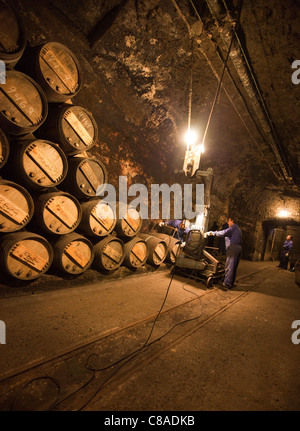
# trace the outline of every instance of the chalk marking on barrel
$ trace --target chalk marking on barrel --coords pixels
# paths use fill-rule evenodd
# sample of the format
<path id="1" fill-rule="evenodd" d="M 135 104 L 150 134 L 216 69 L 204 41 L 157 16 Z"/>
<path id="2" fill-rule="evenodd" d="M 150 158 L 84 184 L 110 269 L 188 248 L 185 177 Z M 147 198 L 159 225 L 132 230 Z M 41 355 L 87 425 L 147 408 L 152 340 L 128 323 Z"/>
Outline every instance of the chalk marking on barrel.
<path id="1" fill-rule="evenodd" d="M 36 271 L 39 272 L 43 271 L 43 269 L 47 266 L 48 262 L 43 258 L 35 253 L 31 252 L 28 248 L 18 243 L 11 250 L 9 254 L 18 261 Z"/>
<path id="2" fill-rule="evenodd" d="M 24 211 L 8 199 L 6 198 L 2 195 L 0 195 L 0 213 L 1 213 L 5 216 L 6 216 L 12 221 L 20 225 L 24 224 L 24 222 L 28 219 L 29 215 L 29 214 Z"/>
<path id="3" fill-rule="evenodd" d="M 95 213 L 92 211 L 96 211 L 94 209 L 91 211 L 91 215 L 97 223 L 101 226 L 108 232 L 112 225 L 111 223 L 110 226 L 108 226 L 109 222 L 107 222 L 108 218 L 110 220 L 108 216 L 106 219 L 99 219 Z M 105 223 L 106 222 L 106 225 Z"/>
<path id="4" fill-rule="evenodd" d="M 79 245 L 80 245 L 78 241 L 76 246 L 71 243 L 68 245 L 66 247 L 64 251 L 67 256 L 74 262 L 79 265 L 82 269 L 87 265 L 90 259 L 86 257 L 82 256 L 82 254 L 75 248 Z"/>
<path id="5" fill-rule="evenodd" d="M 71 93 L 75 91 L 78 87 L 78 85 L 72 78 L 68 72 L 63 65 L 52 51 L 48 48 L 44 49 L 44 53 L 42 53 L 41 58 L 54 73 L 59 79 L 62 83 Z M 55 63 L 56 63 L 56 67 L 52 67 L 52 66 L 49 62 L 49 60 Z M 47 60 L 49 59 L 46 58 L 52 55 L 52 59 Z M 62 78 L 58 73 L 61 72 L 63 76 Z M 67 85 L 69 80 L 71 85 Z M 63 80 L 65 77 L 66 81 Z M 59 72 L 57 73 L 57 68 Z"/>
<path id="6" fill-rule="evenodd" d="M 103 251 L 103 255 L 104 254 L 109 258 L 118 264 L 119 264 L 122 258 L 122 254 L 119 253 L 108 244 L 107 244 Z M 108 249 L 110 254 L 107 253 L 107 249 Z"/>
<path id="7" fill-rule="evenodd" d="M 73 112 L 69 111 L 67 111 L 64 117 L 64 118 L 77 136 L 83 144 L 87 147 L 91 145 L 93 141 L 93 137 L 91 136 L 89 132 Z"/>
<path id="8" fill-rule="evenodd" d="M 53 183 L 56 183 L 62 176 L 53 165 L 51 167 L 51 164 L 47 158 L 38 150 L 36 146 L 32 146 L 34 147 L 28 148 L 25 152 L 25 153 L 38 167 Z M 46 164 L 45 168 L 44 166 L 43 168 L 42 163 Z M 56 177 L 56 178 L 52 176 L 52 172 Z"/>
<path id="9" fill-rule="evenodd" d="M 35 125 L 39 123 L 41 117 L 36 118 L 32 120 L 27 114 L 25 110 L 27 108 L 23 108 L 17 103 L 19 102 L 15 101 L 0 85 L 0 89 L 3 94 L 15 107 L 32 125 Z M 34 111 L 34 110 L 28 102 L 27 98 L 22 94 L 22 96 L 28 104 L 29 106 L 33 111 L 32 114 Z M 8 84 L 8 82 L 6 84 L 7 86 Z M 7 81 L 9 80 L 8 79 L 7 77 Z"/>
<path id="10" fill-rule="evenodd" d="M 55 202 L 55 200 L 51 200 L 51 201 L 46 203 L 46 209 L 53 215 L 62 222 L 65 226 L 69 228 L 73 228 L 76 224 L 79 217 L 75 217 L 67 211 L 62 208 L 60 204 Z"/>
<path id="11" fill-rule="evenodd" d="M 101 183 L 98 179 L 94 172 L 88 163 L 88 161 L 84 161 L 79 168 L 86 179 L 93 189 L 96 194 L 98 187 Z"/>

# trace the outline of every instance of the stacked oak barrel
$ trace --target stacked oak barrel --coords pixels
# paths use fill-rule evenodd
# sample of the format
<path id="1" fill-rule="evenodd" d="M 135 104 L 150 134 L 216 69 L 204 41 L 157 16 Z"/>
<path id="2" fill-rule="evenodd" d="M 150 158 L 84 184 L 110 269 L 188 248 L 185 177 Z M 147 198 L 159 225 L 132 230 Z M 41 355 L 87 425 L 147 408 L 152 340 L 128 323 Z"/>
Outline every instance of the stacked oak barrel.
<path id="1" fill-rule="evenodd" d="M 179 241 L 154 234 L 141 234 L 142 220 L 137 210 L 127 205 L 112 205 L 97 197 L 108 178 L 106 169 L 99 158 L 89 156 L 88 152 L 96 143 L 98 136 L 97 124 L 93 116 L 87 109 L 72 102 L 73 97 L 78 94 L 82 86 L 82 72 L 76 56 L 65 45 L 55 42 L 48 42 L 34 48 L 28 48 L 26 30 L 22 21 L 12 2 L 0 0 L 0 61 L 5 63 L 6 81 L 0 85 L 0 260 L 1 270 L 20 280 L 34 280 L 52 268 L 54 272 L 77 275 L 91 267 L 106 272 L 114 271 L 122 264 L 135 269 L 147 263 L 158 266 L 166 259 L 173 264 Z"/>

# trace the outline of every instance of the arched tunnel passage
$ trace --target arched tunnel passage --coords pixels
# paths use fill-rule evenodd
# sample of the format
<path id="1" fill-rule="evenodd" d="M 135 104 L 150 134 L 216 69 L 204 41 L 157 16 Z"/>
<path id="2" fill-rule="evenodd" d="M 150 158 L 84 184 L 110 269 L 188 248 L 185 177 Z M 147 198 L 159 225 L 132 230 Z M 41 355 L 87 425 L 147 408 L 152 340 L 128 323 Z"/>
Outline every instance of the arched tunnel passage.
<path id="1" fill-rule="evenodd" d="M 263 247 L 262 260 L 270 260 L 274 261 L 279 259 L 280 252 L 287 235 L 291 235 L 293 238 L 293 249 L 290 258 L 290 264 L 292 267 L 300 256 L 300 223 L 292 219 L 283 219 L 277 218 L 270 220 L 265 220 L 262 224 L 262 228 L 264 236 L 264 243 Z"/>

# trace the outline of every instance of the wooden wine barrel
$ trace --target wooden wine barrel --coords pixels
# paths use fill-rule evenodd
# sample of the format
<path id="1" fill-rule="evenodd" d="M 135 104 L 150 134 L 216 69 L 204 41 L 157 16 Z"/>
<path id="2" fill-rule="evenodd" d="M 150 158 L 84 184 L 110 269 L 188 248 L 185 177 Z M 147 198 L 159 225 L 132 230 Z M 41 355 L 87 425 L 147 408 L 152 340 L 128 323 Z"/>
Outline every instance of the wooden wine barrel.
<path id="1" fill-rule="evenodd" d="M 101 269 L 109 271 L 115 270 L 123 263 L 124 257 L 124 244 L 122 240 L 112 235 L 109 235 L 94 245 L 95 256 L 93 265 L 97 269 Z"/>
<path id="2" fill-rule="evenodd" d="M 34 78 L 40 85 L 43 89 L 49 102 L 64 102 L 72 98 L 78 93 L 81 88 L 83 80 L 82 71 L 79 62 L 73 52 L 66 46 L 57 42 L 48 42 L 37 47 L 34 51 L 34 56 L 32 56 L 31 60 Z"/>
<path id="3" fill-rule="evenodd" d="M 28 191 L 20 185 L 13 182 L 0 179 L 0 233 L 6 233 L 15 232 L 23 228 L 28 224 L 32 217 L 34 212 L 34 203 L 32 198 Z"/>
<path id="4" fill-rule="evenodd" d="M 86 271 L 92 264 L 94 257 L 94 251 L 92 243 L 88 239 L 83 236 L 73 232 L 73 233 L 68 234 L 61 237 L 53 243 L 53 253 L 54 251 L 53 267 L 59 271 L 62 272 L 74 275 L 80 274 Z"/>
<path id="5" fill-rule="evenodd" d="M 131 268 L 138 268 L 145 264 L 147 260 L 148 254 L 148 249 L 146 241 L 136 236 L 125 243 L 124 260 L 124 265 Z"/>
<path id="6" fill-rule="evenodd" d="M 180 242 L 181 241 L 169 235 L 161 233 L 155 232 L 151 232 L 151 235 L 159 238 L 165 241 L 167 246 L 167 248 L 166 261 L 170 263 L 174 264 L 176 260 L 176 258 L 179 252 Z"/>
<path id="7" fill-rule="evenodd" d="M 81 203 L 82 214 L 82 218 L 78 228 L 84 235 L 96 237 L 102 237 L 107 235 L 111 233 L 114 229 L 116 222 L 116 218 L 115 213 L 112 207 L 107 203 L 99 199 L 92 199 L 88 201 Z"/>
<path id="8" fill-rule="evenodd" d="M 52 106 L 49 111 L 47 119 L 39 131 L 39 135 L 55 142 L 58 142 L 65 153 L 69 156 L 75 155 L 91 149 L 95 144 L 98 137 L 98 129 L 97 124 L 92 114 L 86 109 L 80 106 L 67 104 L 64 105 Z"/>
<path id="9" fill-rule="evenodd" d="M 64 235 L 73 232 L 78 226 L 81 220 L 82 212 L 80 204 L 75 197 L 67 193 L 59 191 L 60 192 L 47 193 L 40 195 L 35 202 L 35 211 L 34 218 L 36 226 L 40 228 L 44 233 L 49 234 Z"/>
<path id="10" fill-rule="evenodd" d="M 9 67 L 13 67 L 21 57 L 25 49 L 27 42 L 27 32 L 19 13 L 17 12 L 12 3 L 5 0 L 0 0 L 0 60 L 4 61 Z"/>
<path id="11" fill-rule="evenodd" d="M 2 168 L 6 163 L 7 162 L 10 150 L 10 145 L 8 140 L 6 136 L 2 130 L 0 128 L 0 168 Z"/>
<path id="12" fill-rule="evenodd" d="M 123 209 L 123 205 L 119 201 L 116 205 L 116 217 L 117 217 L 115 229 L 118 235 L 123 238 L 130 238 L 135 236 L 140 230 L 142 226 L 142 219 L 140 214 L 135 208 L 131 208 L 130 205 L 124 206 L 125 209 Z"/>
<path id="13" fill-rule="evenodd" d="M 107 170 L 101 161 L 95 158 L 79 157 L 73 157 L 68 160 L 68 172 L 66 177 L 61 186 L 61 188 L 72 194 L 78 198 L 84 199 L 94 197 L 96 197 L 97 192 L 103 188 L 103 186 L 107 181 Z"/>
<path id="14" fill-rule="evenodd" d="M 158 238 L 149 234 L 139 233 L 138 236 L 145 241 L 146 241 L 148 249 L 148 255 L 147 262 L 153 265 L 157 266 L 164 262 L 167 252 L 167 245 L 165 241 Z"/>
<path id="15" fill-rule="evenodd" d="M 66 176 L 68 168 L 68 162 L 64 153 L 58 145 L 52 142 L 43 140 L 27 140 L 25 141 L 21 141 L 14 146 L 14 154 L 12 154 L 6 168 L 9 167 L 8 177 L 13 176 L 32 190 L 44 190 L 51 187 L 55 187 L 61 183 Z"/>
<path id="16" fill-rule="evenodd" d="M 53 258 L 53 251 L 49 242 L 42 236 L 29 232 L 18 232 L 4 235 L 0 240 L 0 257 L 1 267 L 11 276 L 21 280 L 32 280 L 38 278 L 50 268 Z"/>
<path id="17" fill-rule="evenodd" d="M 27 133 L 31 133 L 38 129 L 45 120 L 48 113 L 48 103 L 45 94 L 39 85 L 30 77 L 21 72 L 13 70 L 8 70 L 6 74 L 6 84 L 0 84 L 0 125 L 4 131 L 13 135 L 23 135 Z"/>

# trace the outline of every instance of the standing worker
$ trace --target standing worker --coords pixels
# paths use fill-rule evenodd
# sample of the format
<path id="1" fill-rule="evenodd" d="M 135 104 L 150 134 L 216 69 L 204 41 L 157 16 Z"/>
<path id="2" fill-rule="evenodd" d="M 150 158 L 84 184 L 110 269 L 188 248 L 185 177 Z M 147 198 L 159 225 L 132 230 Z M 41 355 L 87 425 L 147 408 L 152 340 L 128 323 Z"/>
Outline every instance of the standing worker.
<path id="1" fill-rule="evenodd" d="M 219 237 L 219 241 L 218 243 L 219 251 L 223 254 L 221 255 L 226 255 L 225 238 L 223 237 Z M 225 222 L 222 226 L 221 230 L 224 230 L 228 228 L 229 226 L 227 222 Z"/>
<path id="2" fill-rule="evenodd" d="M 289 235 L 286 237 L 286 241 L 284 242 L 280 256 L 280 263 L 278 266 L 278 267 L 283 269 L 287 269 L 288 265 L 289 258 L 293 247 L 293 240 L 292 242 L 293 237 L 290 235 Z"/>
<path id="3" fill-rule="evenodd" d="M 234 284 L 236 277 L 237 268 L 240 260 L 242 249 L 242 233 L 238 225 L 235 222 L 233 217 L 229 217 L 227 222 L 229 227 L 225 230 L 205 232 L 205 238 L 209 235 L 213 235 L 219 237 L 225 237 L 226 256 L 225 271 L 225 275 L 223 285 L 228 289 L 232 288 Z"/>

